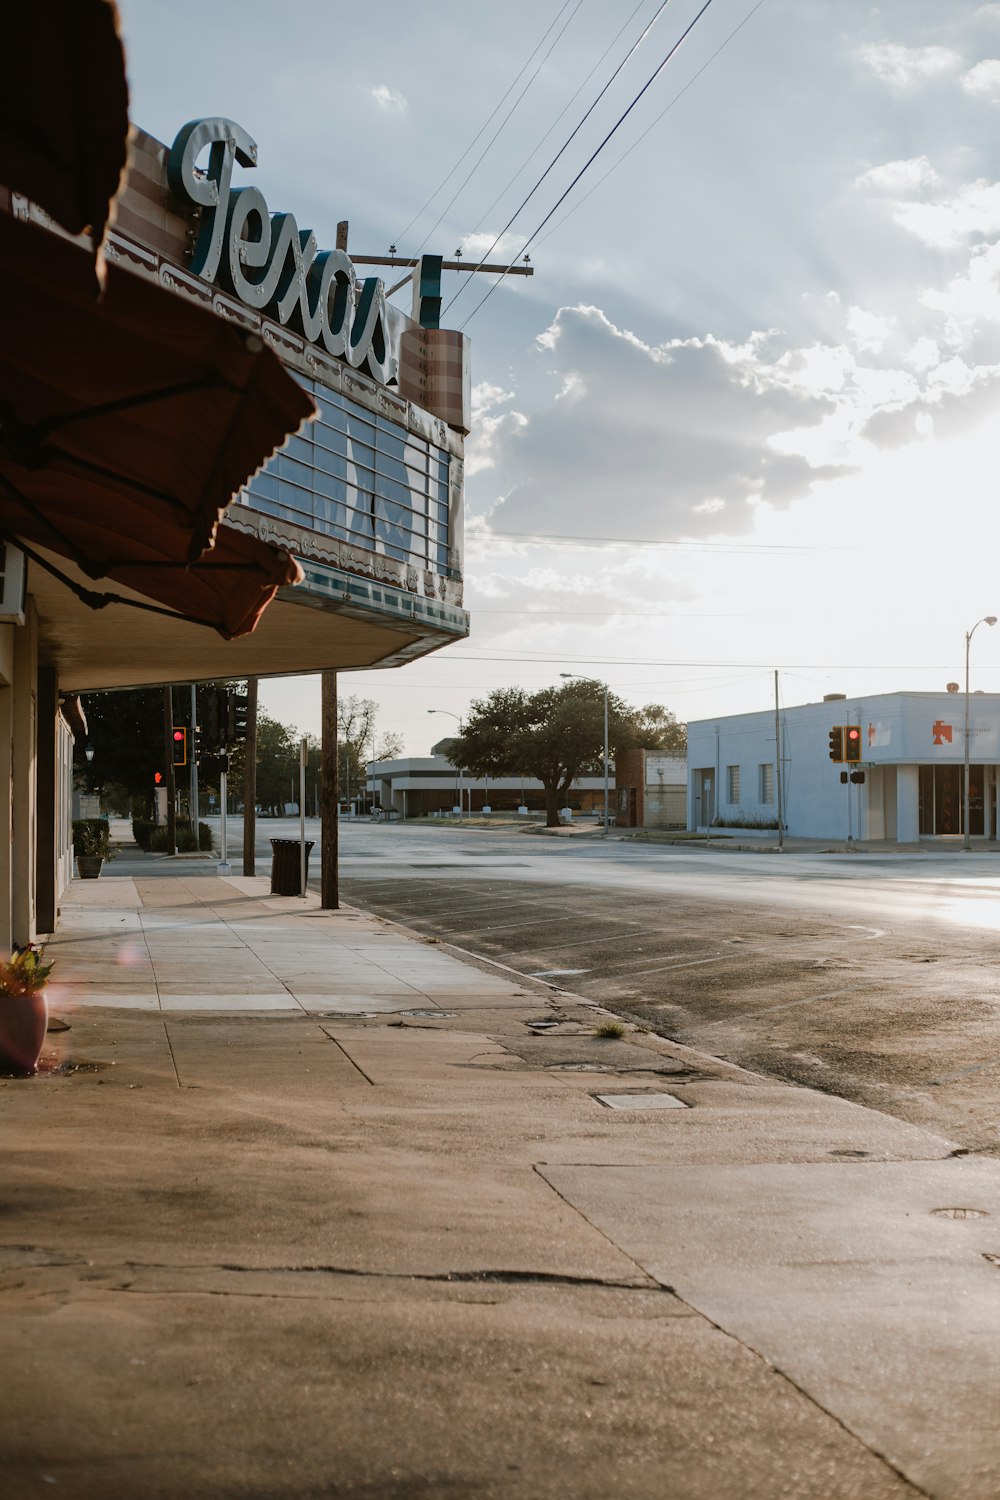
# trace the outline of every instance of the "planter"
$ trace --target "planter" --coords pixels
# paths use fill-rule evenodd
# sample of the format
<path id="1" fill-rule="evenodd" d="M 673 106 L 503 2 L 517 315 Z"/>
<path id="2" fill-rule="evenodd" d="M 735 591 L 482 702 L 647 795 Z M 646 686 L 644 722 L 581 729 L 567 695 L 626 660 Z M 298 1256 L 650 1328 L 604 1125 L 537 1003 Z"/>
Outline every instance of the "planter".
<path id="1" fill-rule="evenodd" d="M 98 855 L 77 855 L 76 860 L 79 878 L 84 879 L 95 879 L 99 877 L 104 859 Z"/>
<path id="2" fill-rule="evenodd" d="M 12 997 L 0 993 L 0 1073 L 22 1077 L 34 1074 L 43 1048 L 48 1020 L 48 1006 L 44 989 L 27 995 Z"/>

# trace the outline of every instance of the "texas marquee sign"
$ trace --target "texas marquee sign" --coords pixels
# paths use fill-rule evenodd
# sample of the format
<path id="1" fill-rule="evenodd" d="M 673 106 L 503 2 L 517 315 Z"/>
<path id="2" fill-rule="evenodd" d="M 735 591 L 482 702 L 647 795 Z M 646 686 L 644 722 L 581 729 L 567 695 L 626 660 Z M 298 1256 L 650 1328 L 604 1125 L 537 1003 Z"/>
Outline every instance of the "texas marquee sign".
<path id="1" fill-rule="evenodd" d="M 395 379 L 399 362 L 391 346 L 383 280 L 372 277 L 359 282 L 354 265 L 344 250 L 320 250 L 312 230 L 300 230 L 292 213 L 270 214 L 262 193 L 256 187 L 231 187 L 234 166 L 255 167 L 258 147 L 245 130 L 230 119 L 210 118 L 189 122 L 177 134 L 168 157 L 168 181 L 175 196 L 200 210 L 200 223 L 189 269 L 194 275 L 223 287 L 252 309 L 272 317 L 384 385 Z M 207 170 L 198 169 L 198 159 L 209 148 Z"/>

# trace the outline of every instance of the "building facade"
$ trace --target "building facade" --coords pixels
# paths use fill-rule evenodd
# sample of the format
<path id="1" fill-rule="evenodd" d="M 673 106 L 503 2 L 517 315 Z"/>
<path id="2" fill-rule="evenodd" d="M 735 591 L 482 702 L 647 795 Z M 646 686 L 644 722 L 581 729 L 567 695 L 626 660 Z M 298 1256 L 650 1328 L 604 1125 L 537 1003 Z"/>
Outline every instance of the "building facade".
<path id="1" fill-rule="evenodd" d="M 81 62 L 65 37 L 47 35 L 44 13 L 26 14 L 17 31 L 26 50 L 51 62 L 52 99 L 38 68 L 24 74 L 24 148 L 11 131 L 0 145 L 0 263 L 7 286 L 0 357 L 0 748 L 10 792 L 0 840 L 0 950 L 55 926 L 59 893 L 71 874 L 69 798 L 73 733 L 86 733 L 77 698 L 86 691 L 402 665 L 468 634 L 462 595 L 464 447 L 471 401 L 465 336 L 438 327 L 440 258 L 416 263 L 409 309 L 392 305 L 378 276 L 359 275 L 347 252 L 345 223 L 328 249 L 290 213 L 273 213 L 250 178 L 259 148 L 241 124 L 217 118 L 188 122 L 167 146 L 128 124 L 123 55 L 112 6 L 81 0 L 80 23 L 95 33 L 79 95 L 92 102 L 67 137 L 81 148 L 39 166 L 39 119 L 76 97 L 64 84 Z"/>
<path id="2" fill-rule="evenodd" d="M 791 836 L 912 842 L 922 839 L 964 836 L 965 699 L 957 690 L 940 693 L 905 692 L 863 697 L 837 697 L 781 710 L 777 728 L 773 710 L 689 723 L 688 827 L 777 827 L 779 778 L 784 825 Z M 998 781 L 1000 777 L 1000 694 L 974 693 L 969 698 L 969 837 L 996 839 L 998 834 Z M 830 732 L 849 727 L 860 731 L 860 761 L 849 765 L 830 760 Z"/>
<path id="3" fill-rule="evenodd" d="M 617 752 L 615 763 L 615 781 L 614 800 L 611 811 L 616 826 L 655 829 L 685 829 L 687 816 L 687 764 L 685 759 L 639 748 Z"/>
<path id="4" fill-rule="evenodd" d="M 544 790 L 541 782 L 531 777 L 500 777 L 478 778 L 457 769 L 442 754 L 378 762 L 369 770 L 368 789 L 378 807 L 403 819 L 449 813 L 461 807 L 465 815 L 482 813 L 485 808 L 497 813 L 516 813 L 520 810 L 545 816 Z M 584 816 L 603 811 L 603 776 L 586 776 L 573 783 L 566 804 L 574 813 Z"/>

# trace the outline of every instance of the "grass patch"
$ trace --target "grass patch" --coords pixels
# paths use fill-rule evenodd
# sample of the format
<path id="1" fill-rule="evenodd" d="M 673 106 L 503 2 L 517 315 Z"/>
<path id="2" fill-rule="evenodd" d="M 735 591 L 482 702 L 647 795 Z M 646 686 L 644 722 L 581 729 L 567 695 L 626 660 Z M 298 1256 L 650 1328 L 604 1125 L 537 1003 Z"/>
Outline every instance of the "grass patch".
<path id="1" fill-rule="evenodd" d="M 626 1028 L 622 1023 L 612 1020 L 601 1022 L 595 1029 L 595 1036 L 604 1039 L 620 1039 L 624 1037 Z"/>

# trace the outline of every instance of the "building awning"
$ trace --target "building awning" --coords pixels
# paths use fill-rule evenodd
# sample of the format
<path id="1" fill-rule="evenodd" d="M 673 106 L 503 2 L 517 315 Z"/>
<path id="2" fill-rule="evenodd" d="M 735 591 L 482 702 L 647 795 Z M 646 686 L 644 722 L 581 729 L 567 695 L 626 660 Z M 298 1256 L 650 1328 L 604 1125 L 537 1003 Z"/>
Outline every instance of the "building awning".
<path id="1" fill-rule="evenodd" d="M 299 581 L 299 567 L 286 551 L 229 529 L 217 542 L 219 520 L 232 497 L 314 411 L 313 402 L 259 338 L 230 325 L 210 310 L 173 294 L 156 282 L 110 263 L 104 293 L 97 297 L 91 260 L 78 245 L 58 234 L 0 213 L 0 260 L 4 281 L 4 335 L 0 350 L 0 535 L 72 561 L 89 579 L 121 582 L 160 606 L 230 637 L 249 632 L 278 587 Z M 107 603 L 106 594 L 95 591 L 87 603 Z"/>
<path id="2" fill-rule="evenodd" d="M 30 199 L 72 234 L 88 231 L 96 248 L 100 243 L 125 164 L 128 129 L 128 94 L 116 7 L 110 0 L 46 0 L 45 5 L 20 3 L 5 7 L 3 30 L 5 63 L 3 88 L 0 92 L 0 183 Z"/>

